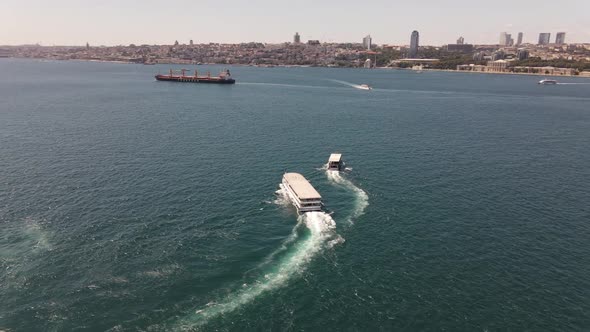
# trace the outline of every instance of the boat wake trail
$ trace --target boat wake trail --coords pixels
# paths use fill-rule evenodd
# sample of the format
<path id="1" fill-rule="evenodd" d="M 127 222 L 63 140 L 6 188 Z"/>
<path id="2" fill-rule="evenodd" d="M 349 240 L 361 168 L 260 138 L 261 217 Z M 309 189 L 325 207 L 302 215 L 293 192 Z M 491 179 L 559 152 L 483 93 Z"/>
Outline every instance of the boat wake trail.
<path id="1" fill-rule="evenodd" d="M 333 80 L 333 79 L 329 81 L 332 81 L 341 84 L 345 85 L 358 89 L 365 89 L 360 85 L 354 84 L 349 82 L 338 80 Z"/>
<path id="2" fill-rule="evenodd" d="M 325 89 L 333 89 L 333 87 L 325 86 L 306 85 L 290 84 L 277 83 L 251 82 L 238 82 L 240 83 L 236 83 L 236 85 L 241 85 L 262 86 L 268 86 L 281 87 L 298 88 Z"/>
<path id="3" fill-rule="evenodd" d="M 357 186 L 349 180 L 343 177 L 340 172 L 336 171 L 327 170 L 327 165 L 325 166 L 326 174 L 328 178 L 331 182 L 348 190 L 353 192 L 355 195 L 355 203 L 354 208 L 349 218 L 348 217 L 348 222 L 352 224 L 354 220 L 364 214 L 365 209 L 369 204 L 369 198 L 366 192 Z"/>
<path id="4" fill-rule="evenodd" d="M 586 85 L 590 84 L 590 83 L 584 82 L 574 82 L 566 83 L 568 82 L 563 83 L 559 82 L 555 84 L 560 85 Z"/>
<path id="5" fill-rule="evenodd" d="M 308 212 L 298 217 L 298 222 L 293 231 L 280 248 L 273 252 L 260 268 L 260 276 L 249 284 L 245 283 L 239 288 L 220 301 L 213 301 L 178 322 L 176 328 L 181 329 L 189 329 L 204 325 L 210 319 L 233 311 L 253 301 L 264 293 L 284 286 L 289 279 L 303 272 L 314 257 L 324 249 L 329 248 L 344 241 L 335 231 L 336 224 L 329 214 L 322 212 Z M 306 229 L 298 236 L 297 230 L 304 225 Z"/>

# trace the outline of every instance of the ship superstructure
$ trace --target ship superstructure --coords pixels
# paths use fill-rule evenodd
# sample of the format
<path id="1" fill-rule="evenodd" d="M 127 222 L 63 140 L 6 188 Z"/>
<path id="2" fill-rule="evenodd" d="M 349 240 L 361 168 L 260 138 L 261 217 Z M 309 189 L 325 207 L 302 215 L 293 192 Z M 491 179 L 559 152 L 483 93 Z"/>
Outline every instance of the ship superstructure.
<path id="1" fill-rule="evenodd" d="M 314 211 L 321 211 L 322 205 L 321 196 L 309 182 L 299 173 L 284 173 L 282 181 L 282 186 L 299 213 Z"/>

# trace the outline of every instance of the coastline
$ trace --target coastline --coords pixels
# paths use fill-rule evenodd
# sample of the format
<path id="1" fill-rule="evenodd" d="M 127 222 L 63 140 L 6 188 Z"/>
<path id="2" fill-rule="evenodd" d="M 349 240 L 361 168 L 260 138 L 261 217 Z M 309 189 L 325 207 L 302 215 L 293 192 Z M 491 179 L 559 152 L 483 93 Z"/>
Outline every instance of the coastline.
<path id="1" fill-rule="evenodd" d="M 494 72 L 472 71 L 467 71 L 447 69 L 425 69 L 420 70 L 423 71 L 432 71 L 447 72 L 458 73 L 481 74 L 488 74 L 511 75 L 519 75 L 532 76 L 555 77 L 569 77 L 586 78 L 590 78 L 590 76 L 582 75 L 554 75 L 550 74 L 532 73 L 528 73 L 506 72 Z M 413 71 L 412 69 L 404 68 L 399 69 Z M 385 68 L 387 67 L 382 67 Z"/>
<path id="2" fill-rule="evenodd" d="M 134 65 L 171 65 L 218 66 L 247 67 L 270 68 L 327 68 L 336 68 L 334 69 L 350 68 L 365 69 L 361 67 L 345 67 L 322 65 L 261 65 L 239 64 L 205 63 L 201 63 L 197 64 L 184 62 L 165 62 L 149 63 L 115 60 L 85 59 L 58 59 L 48 58 L 26 57 L 2 57 L 1 59 L 24 59 L 42 61 L 78 61 L 104 63 L 129 64 Z M 448 69 L 440 69 L 424 68 L 419 70 L 415 70 L 410 68 L 388 67 L 376 67 L 367 70 L 375 69 L 386 70 L 401 70 L 414 71 L 417 73 L 429 71 L 436 72 L 464 73 L 475 74 L 487 74 L 510 75 L 542 76 L 545 77 L 559 77 L 590 78 L 590 74 L 586 75 L 558 75 L 535 73 L 500 72 L 468 71 Z"/>

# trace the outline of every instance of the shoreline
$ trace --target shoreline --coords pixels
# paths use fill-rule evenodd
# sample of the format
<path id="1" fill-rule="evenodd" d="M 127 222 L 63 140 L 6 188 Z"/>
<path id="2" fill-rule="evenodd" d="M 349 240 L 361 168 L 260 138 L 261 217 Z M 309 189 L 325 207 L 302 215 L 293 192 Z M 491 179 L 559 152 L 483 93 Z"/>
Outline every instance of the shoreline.
<path id="1" fill-rule="evenodd" d="M 528 73 L 506 72 L 494 72 L 472 71 L 467 71 L 447 69 L 423 69 L 420 71 L 434 71 L 447 72 L 458 73 L 481 74 L 487 74 L 510 75 L 519 75 L 532 76 L 555 77 L 567 77 L 586 78 L 590 78 L 590 76 L 582 75 L 561 75 L 534 73 Z M 415 71 L 411 69 L 403 68 L 403 70 Z M 542 67 L 537 67 L 540 68 Z"/>
<path id="2" fill-rule="evenodd" d="M 180 65 L 203 66 L 220 66 L 245 67 L 270 68 L 323 68 L 346 69 L 366 69 L 362 67 L 345 67 L 318 65 L 260 65 L 236 64 L 202 63 L 198 64 L 178 62 L 146 63 L 117 60 L 82 59 L 60 59 L 44 58 L 22 57 L 1 57 L 0 59 L 18 59 L 44 61 L 78 61 L 85 62 L 108 63 L 122 64 L 141 65 Z M 410 68 L 388 67 L 375 67 L 368 69 L 393 70 L 399 70 L 414 71 L 417 73 L 428 71 L 437 72 L 464 73 L 473 74 L 487 74 L 510 75 L 540 76 L 549 77 L 569 77 L 586 79 L 590 78 L 590 71 L 588 75 L 556 75 L 536 73 L 499 72 L 469 71 L 446 69 L 440 69 L 424 68 L 419 70 L 415 70 Z"/>

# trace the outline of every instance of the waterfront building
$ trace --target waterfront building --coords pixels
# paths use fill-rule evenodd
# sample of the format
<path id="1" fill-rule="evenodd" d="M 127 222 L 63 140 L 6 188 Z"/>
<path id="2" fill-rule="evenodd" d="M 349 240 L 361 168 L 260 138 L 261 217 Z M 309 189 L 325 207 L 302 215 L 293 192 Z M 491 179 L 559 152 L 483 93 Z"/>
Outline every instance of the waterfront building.
<path id="1" fill-rule="evenodd" d="M 370 50 L 372 45 L 372 39 L 370 35 L 368 35 L 364 37 L 362 41 L 363 47 L 367 49 L 368 50 Z"/>
<path id="2" fill-rule="evenodd" d="M 300 36 L 298 32 L 296 32 L 293 38 L 293 42 L 296 44 L 299 44 L 301 41 Z"/>
<path id="3" fill-rule="evenodd" d="M 456 44 L 459 45 L 463 45 L 464 43 L 464 39 L 461 35 L 457 40 Z"/>
<path id="4" fill-rule="evenodd" d="M 522 44 L 523 40 L 523 32 L 519 32 L 518 34 L 517 41 L 516 45 L 518 46 Z"/>
<path id="5" fill-rule="evenodd" d="M 489 61 L 487 64 L 487 71 L 492 72 L 504 72 L 508 66 L 508 62 L 505 60 L 497 60 L 495 61 Z"/>
<path id="6" fill-rule="evenodd" d="M 566 33 L 564 32 L 558 32 L 556 35 L 555 43 L 558 45 L 562 45 L 565 44 L 565 37 Z"/>
<path id="7" fill-rule="evenodd" d="M 411 35 L 410 46 L 409 54 L 409 58 L 416 58 L 418 52 L 419 44 L 419 32 L 415 30 L 414 30 Z"/>
<path id="8" fill-rule="evenodd" d="M 539 36 L 538 41 L 538 45 L 545 45 L 549 44 L 550 40 L 550 33 L 540 33 Z"/>

